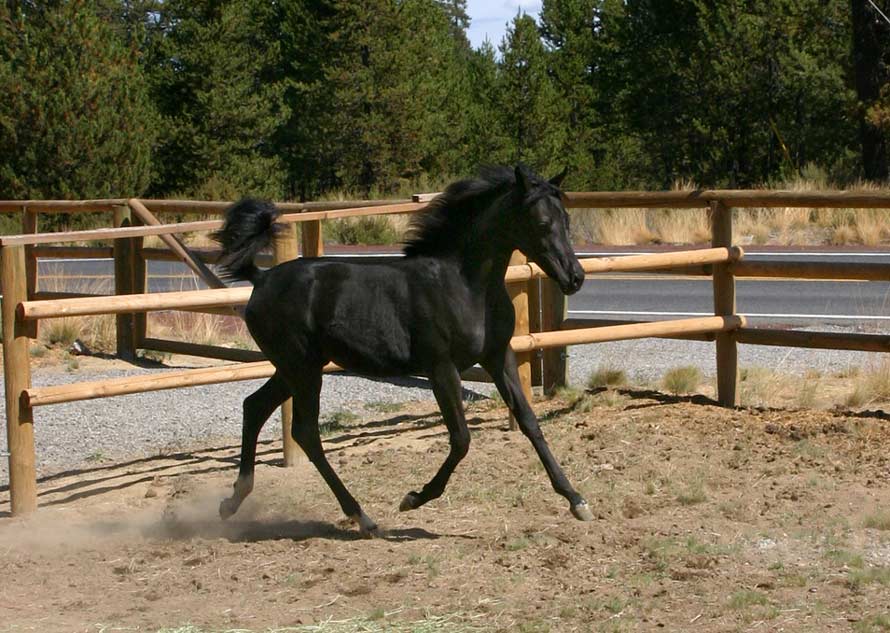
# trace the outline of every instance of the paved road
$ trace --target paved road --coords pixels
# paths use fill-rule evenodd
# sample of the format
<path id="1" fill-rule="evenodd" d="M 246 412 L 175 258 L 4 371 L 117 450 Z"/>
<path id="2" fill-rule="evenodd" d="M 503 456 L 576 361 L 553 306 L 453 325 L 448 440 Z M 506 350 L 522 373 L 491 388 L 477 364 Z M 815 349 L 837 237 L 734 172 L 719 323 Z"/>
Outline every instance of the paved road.
<path id="1" fill-rule="evenodd" d="M 749 323 L 756 326 L 781 325 L 811 326 L 829 324 L 857 329 L 890 326 L 890 282 L 842 282 L 803 280 L 776 280 L 737 280 L 737 311 L 749 317 Z M 680 318 L 713 314 L 711 279 L 703 277 L 696 278 L 647 274 L 629 275 L 594 276 L 587 280 L 582 292 L 570 300 L 569 309 L 572 316 L 609 319 L 631 319 L 652 320 Z M 890 251 L 855 252 L 847 251 L 819 252 L 807 251 L 787 252 L 755 251 L 746 251 L 745 259 L 751 261 L 873 262 L 890 263 Z M 602 255 L 606 252 L 590 252 L 585 254 Z"/>
<path id="2" fill-rule="evenodd" d="M 852 329 L 890 327 L 890 282 L 830 282 L 799 280 L 740 280 L 737 284 L 737 303 L 739 313 L 747 315 L 753 325 L 786 325 L 811 326 L 830 324 Z M 645 274 L 592 275 L 579 293 L 570 299 L 570 316 L 609 319 L 657 320 L 712 314 L 711 279 Z M 94 292 L 112 292 L 112 264 L 110 260 L 50 260 L 39 262 L 43 288 L 50 290 L 74 290 Z M 754 261 L 800 260 L 809 261 L 877 262 L 890 263 L 890 251 L 834 251 L 822 252 L 802 251 L 784 252 L 753 250 L 746 252 L 746 259 Z M 194 289 L 197 283 L 184 266 L 176 263 L 151 261 L 149 265 L 149 290 L 153 292 Z M 600 251 L 581 251 L 581 255 L 615 255 L 645 252 L 641 250 L 627 251 L 604 250 Z"/>

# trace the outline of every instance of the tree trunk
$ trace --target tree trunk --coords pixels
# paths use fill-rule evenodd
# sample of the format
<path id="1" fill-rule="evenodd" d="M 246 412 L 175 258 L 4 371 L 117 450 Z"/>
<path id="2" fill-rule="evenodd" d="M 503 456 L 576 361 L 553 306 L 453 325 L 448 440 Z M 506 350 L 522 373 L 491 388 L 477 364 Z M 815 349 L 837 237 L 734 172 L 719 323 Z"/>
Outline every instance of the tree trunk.
<path id="1" fill-rule="evenodd" d="M 862 149 L 862 161 L 865 177 L 869 180 L 885 180 L 889 177 L 885 136 L 881 130 L 869 124 L 865 117 L 866 109 L 878 99 L 881 87 L 888 79 L 885 67 L 882 63 L 882 42 L 887 42 L 890 37 L 890 27 L 867 0 L 851 0 L 851 7 L 853 42 L 852 48 L 855 85 L 860 106 L 860 134 Z"/>

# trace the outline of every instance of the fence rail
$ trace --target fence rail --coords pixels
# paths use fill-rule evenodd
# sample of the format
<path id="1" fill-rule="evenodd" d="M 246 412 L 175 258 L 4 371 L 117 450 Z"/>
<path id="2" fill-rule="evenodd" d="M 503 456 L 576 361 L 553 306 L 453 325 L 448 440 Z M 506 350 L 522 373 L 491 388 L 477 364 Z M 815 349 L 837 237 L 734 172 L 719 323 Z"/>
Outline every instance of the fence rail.
<path id="1" fill-rule="evenodd" d="M 4 291 L 2 333 L 10 474 L 11 509 L 14 515 L 32 511 L 37 505 L 33 425 L 35 408 L 76 400 L 267 377 L 274 369 L 256 352 L 147 337 L 145 312 L 160 310 L 185 310 L 230 313 L 248 300 L 251 288 L 216 288 L 186 292 L 146 293 L 145 272 L 147 259 L 183 260 L 213 286 L 214 275 L 205 265 L 215 261 L 216 253 L 196 254 L 175 237 L 187 232 L 216 230 L 223 222 L 216 219 L 162 225 L 154 213 L 220 214 L 230 203 L 115 199 L 75 201 L 0 201 L 0 213 L 22 213 L 22 235 L 0 237 L 0 282 Z M 711 248 L 621 257 L 592 258 L 581 260 L 586 274 L 653 271 L 712 276 L 714 291 L 714 316 L 670 321 L 608 323 L 586 319 L 567 319 L 566 299 L 538 265 L 516 258 L 506 275 L 517 312 L 517 326 L 511 345 L 517 353 L 524 388 L 530 398 L 532 381 L 549 390 L 566 382 L 565 346 L 650 336 L 715 341 L 717 360 L 718 401 L 727 407 L 738 404 L 738 343 L 884 352 L 890 351 L 890 336 L 749 328 L 735 306 L 735 279 L 741 277 L 859 280 L 890 280 L 890 264 L 871 264 L 776 262 L 745 262 L 743 249 L 732 244 L 732 207 L 785 207 L 890 208 L 890 194 L 849 192 L 717 191 L 706 190 L 689 192 L 568 193 L 568 208 L 693 208 L 709 214 L 712 231 Z M 234 361 L 235 365 L 169 372 L 160 375 L 32 388 L 28 349 L 41 319 L 115 313 L 118 355 L 131 358 L 139 348 Z M 283 223 L 302 225 L 300 241 L 292 228 L 278 237 L 268 264 L 324 254 L 322 221 L 339 218 L 418 212 L 436 194 L 423 194 L 412 201 L 281 203 Z M 37 281 L 36 257 L 112 257 L 115 262 L 115 296 L 78 296 L 40 291 Z M 58 233 L 38 233 L 40 213 L 112 212 L 114 228 Z M 289 408 L 281 410 L 286 465 L 294 462 L 299 453 L 289 436 Z M 169 249 L 145 249 L 142 239 L 151 235 L 161 235 Z M 112 239 L 114 247 L 77 247 L 72 242 Z M 532 363 L 534 350 L 543 350 L 543 366 Z M 477 367 L 466 374 L 474 379 L 487 379 Z"/>

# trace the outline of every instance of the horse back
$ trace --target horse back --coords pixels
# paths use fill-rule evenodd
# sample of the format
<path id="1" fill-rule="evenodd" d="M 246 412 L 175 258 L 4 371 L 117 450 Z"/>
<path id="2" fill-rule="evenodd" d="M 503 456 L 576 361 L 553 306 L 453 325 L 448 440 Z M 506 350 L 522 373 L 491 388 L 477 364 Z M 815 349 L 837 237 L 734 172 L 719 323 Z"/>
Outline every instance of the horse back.
<path id="1" fill-rule="evenodd" d="M 348 370 L 371 375 L 425 374 L 435 359 L 473 356 L 475 348 L 481 349 L 481 333 L 476 326 L 480 320 L 470 315 L 478 308 L 457 269 L 445 262 L 418 258 L 404 258 L 366 263 L 319 258 L 291 261 L 269 270 L 255 288 L 245 314 L 249 329 L 260 347 L 275 364 L 301 358 L 317 363 L 332 361 Z"/>

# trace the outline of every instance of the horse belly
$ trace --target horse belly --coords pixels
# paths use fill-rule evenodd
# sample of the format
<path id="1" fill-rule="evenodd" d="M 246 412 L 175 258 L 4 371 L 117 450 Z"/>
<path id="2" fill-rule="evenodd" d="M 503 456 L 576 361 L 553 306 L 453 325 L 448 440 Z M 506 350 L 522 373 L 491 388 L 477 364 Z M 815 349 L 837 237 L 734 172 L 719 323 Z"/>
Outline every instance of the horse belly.
<path id="1" fill-rule="evenodd" d="M 348 315 L 336 316 L 328 322 L 320 325 L 324 332 L 323 343 L 325 354 L 335 363 L 348 370 L 371 375 L 394 375 L 411 373 L 415 369 L 412 364 L 410 334 L 402 323 L 397 306 L 370 304 L 358 309 L 349 311 Z"/>

